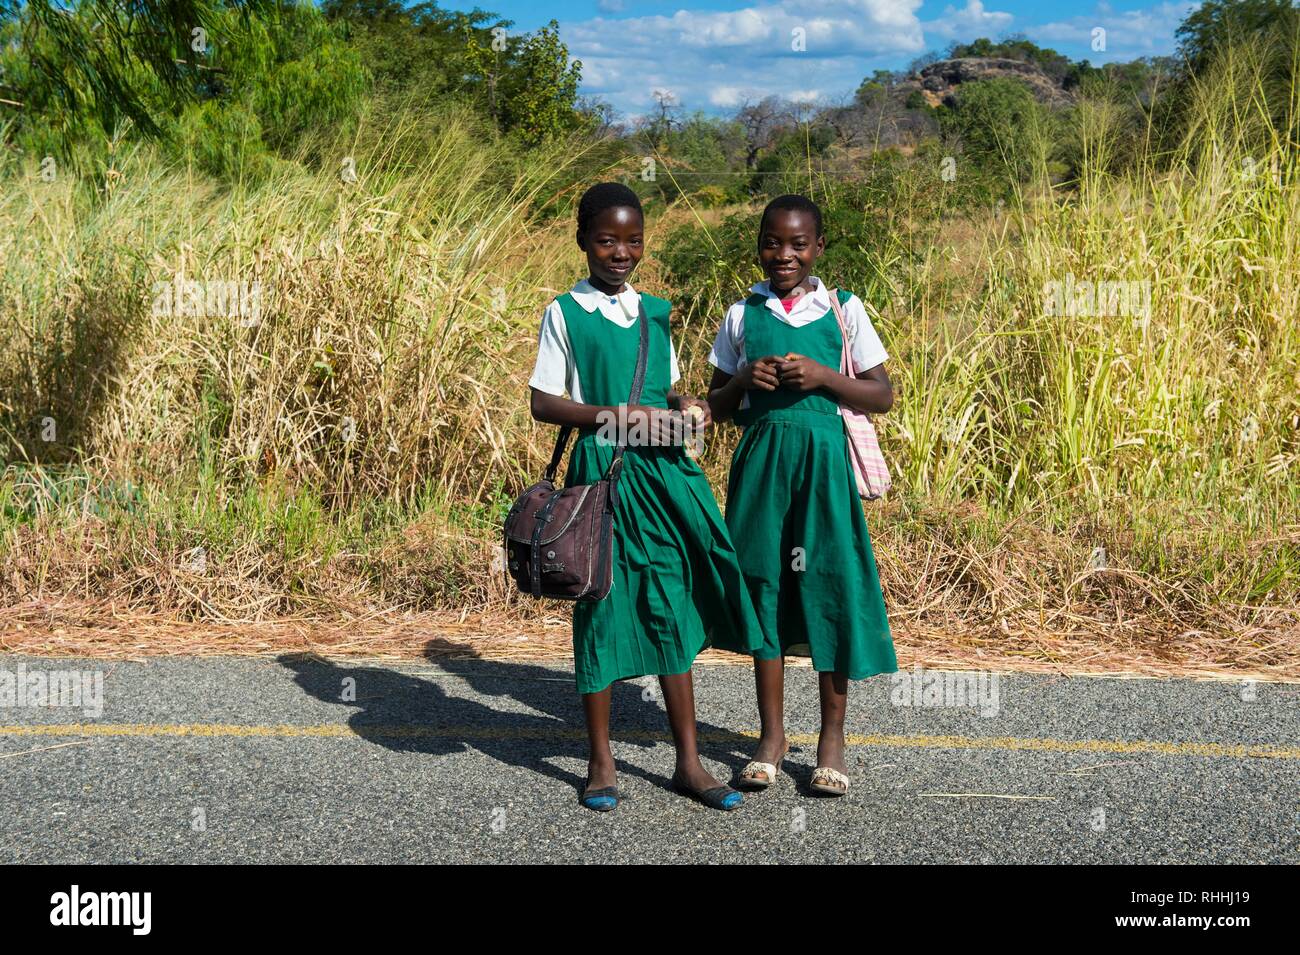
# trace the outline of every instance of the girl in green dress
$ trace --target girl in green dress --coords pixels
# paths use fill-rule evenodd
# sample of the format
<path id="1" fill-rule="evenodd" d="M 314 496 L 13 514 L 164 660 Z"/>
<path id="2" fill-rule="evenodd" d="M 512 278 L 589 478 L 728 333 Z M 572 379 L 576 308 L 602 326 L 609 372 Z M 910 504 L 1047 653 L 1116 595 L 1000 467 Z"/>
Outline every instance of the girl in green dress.
<path id="1" fill-rule="evenodd" d="M 803 196 L 781 196 L 767 205 L 759 225 L 758 259 L 768 278 L 729 310 L 709 358 L 715 369 L 708 396 L 714 420 L 733 418 L 744 428 L 730 471 L 726 517 L 766 638 L 754 656 L 761 734 L 754 759 L 741 773 L 740 786 L 759 790 L 773 783 L 787 749 L 783 717 L 783 662 L 785 654 L 810 656 L 819 676 L 821 727 L 812 790 L 827 795 L 844 795 L 849 785 L 843 750 L 848 681 L 898 669 L 870 540 L 849 459 L 839 405 L 843 403 L 873 414 L 887 412 L 893 404 L 892 386 L 882 364 L 887 356 L 861 302 L 849 293 L 839 292 L 856 379 L 839 373 L 843 338 L 825 286 L 811 272 L 825 245 L 819 208 Z"/>
<path id="2" fill-rule="evenodd" d="M 610 684 L 617 680 L 657 674 L 676 747 L 675 788 L 721 810 L 738 809 L 742 794 L 718 782 L 699 761 L 691 669 L 695 656 L 709 644 L 747 653 L 760 646 L 762 637 L 729 534 L 705 475 L 683 448 L 681 418 L 671 413 L 692 410 L 704 427 L 711 421 L 708 403 L 673 391 L 679 376 L 669 329 L 670 302 L 632 289 L 627 280 L 643 254 L 643 216 L 638 197 L 626 186 L 609 182 L 588 189 L 579 203 L 577 241 L 588 257 L 589 277 L 550 304 L 543 318 L 537 364 L 530 382 L 532 415 L 536 420 L 579 429 L 565 478 L 569 485 L 597 482 L 610 465 L 615 447 L 604 428 L 621 417 L 629 443 L 622 460 L 615 514 L 612 591 L 602 600 L 574 605 L 573 638 L 577 687 L 583 698 L 590 748 L 587 782 L 579 801 L 598 812 L 615 808 L 618 801 L 615 766 L 609 743 Z M 641 403 L 627 408 L 638 352 L 641 320 L 648 323 L 649 348 Z"/>

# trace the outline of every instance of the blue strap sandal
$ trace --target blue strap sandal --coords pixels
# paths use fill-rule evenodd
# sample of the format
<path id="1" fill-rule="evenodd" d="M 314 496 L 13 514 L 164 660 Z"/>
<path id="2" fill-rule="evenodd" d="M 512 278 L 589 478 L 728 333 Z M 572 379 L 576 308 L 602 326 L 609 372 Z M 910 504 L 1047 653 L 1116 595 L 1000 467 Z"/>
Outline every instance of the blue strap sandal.
<path id="1" fill-rule="evenodd" d="M 727 785 L 721 785 L 702 791 L 696 790 L 674 776 L 672 783 L 678 793 L 689 796 L 714 809 L 725 811 L 732 811 L 739 808 L 743 802 L 743 794 Z"/>
<path id="2" fill-rule="evenodd" d="M 619 802 L 619 794 L 617 785 L 595 789 L 584 789 L 579 798 L 579 802 L 583 807 L 599 812 L 607 812 L 615 809 Z"/>

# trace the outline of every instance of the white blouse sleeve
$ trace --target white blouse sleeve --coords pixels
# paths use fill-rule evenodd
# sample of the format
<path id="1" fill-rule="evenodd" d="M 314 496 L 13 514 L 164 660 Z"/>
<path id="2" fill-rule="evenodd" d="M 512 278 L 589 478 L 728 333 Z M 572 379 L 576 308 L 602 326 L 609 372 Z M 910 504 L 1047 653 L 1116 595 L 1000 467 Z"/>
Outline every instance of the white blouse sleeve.
<path id="1" fill-rule="evenodd" d="M 729 375 L 735 375 L 744 363 L 743 340 L 743 327 L 744 303 L 740 302 L 732 306 L 728 311 L 718 332 L 708 358 L 710 364 Z"/>
<path id="2" fill-rule="evenodd" d="M 537 359 L 528 385 L 544 393 L 561 396 L 568 392 L 573 364 L 572 352 L 562 311 L 558 301 L 553 301 L 545 310 L 541 323 Z"/>
<path id="3" fill-rule="evenodd" d="M 674 386 L 681 380 L 681 376 L 678 357 L 675 345 L 670 336 L 670 386 Z"/>
<path id="4" fill-rule="evenodd" d="M 844 318 L 848 333 L 855 374 L 860 374 L 876 366 L 884 363 L 889 357 L 869 317 L 862 301 L 855 295 L 851 295 L 844 307 Z"/>

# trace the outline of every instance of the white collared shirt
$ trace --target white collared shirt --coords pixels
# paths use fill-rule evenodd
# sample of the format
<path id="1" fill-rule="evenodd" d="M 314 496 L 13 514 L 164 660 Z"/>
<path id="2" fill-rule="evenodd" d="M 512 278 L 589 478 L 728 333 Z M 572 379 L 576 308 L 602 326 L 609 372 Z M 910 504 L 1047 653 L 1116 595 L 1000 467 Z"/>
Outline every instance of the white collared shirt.
<path id="1" fill-rule="evenodd" d="M 888 355 L 860 299 L 855 295 L 850 295 L 842 310 L 854 372 L 860 374 L 887 361 Z M 766 296 L 766 306 L 777 319 L 796 329 L 824 316 L 832 308 L 828 291 L 819 278 L 812 276 L 813 292 L 799 296 L 788 315 L 778 295 L 772 292 L 767 281 L 753 285 L 750 292 Z M 708 357 L 709 364 L 733 376 L 748 363 L 744 345 L 744 319 L 745 301 L 741 300 L 729 308 Z M 741 407 L 748 407 L 748 394 L 742 397 Z"/>
<path id="2" fill-rule="evenodd" d="M 581 387 L 562 310 L 558 301 L 552 301 L 547 307 L 542 318 L 537 359 L 529 384 L 533 388 L 552 395 L 567 395 L 575 402 L 583 402 Z M 636 322 L 640 296 L 629 283 L 616 297 L 601 292 L 584 279 L 576 284 L 570 293 L 579 306 L 589 313 L 599 310 L 603 317 L 623 328 L 630 327 Z M 670 386 L 681 380 L 677 355 L 670 337 Z"/>

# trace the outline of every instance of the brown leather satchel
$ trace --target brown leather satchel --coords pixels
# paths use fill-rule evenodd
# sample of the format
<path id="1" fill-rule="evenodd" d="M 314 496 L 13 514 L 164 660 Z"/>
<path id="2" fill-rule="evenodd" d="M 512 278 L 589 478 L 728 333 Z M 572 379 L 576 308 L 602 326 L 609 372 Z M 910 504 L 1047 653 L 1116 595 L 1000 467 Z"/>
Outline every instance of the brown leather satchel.
<path id="1" fill-rule="evenodd" d="M 543 479 L 523 492 L 505 518 L 504 533 L 506 572 L 522 591 L 533 596 L 582 601 L 597 601 L 606 597 L 612 586 L 613 521 L 617 502 L 617 488 L 625 445 L 620 443 L 605 474 L 595 483 L 555 489 L 555 476 L 573 428 L 562 426 Z M 648 345 L 648 322 L 643 308 L 637 310 L 640 328 L 637 360 L 628 406 L 639 403 L 646 371 Z"/>

